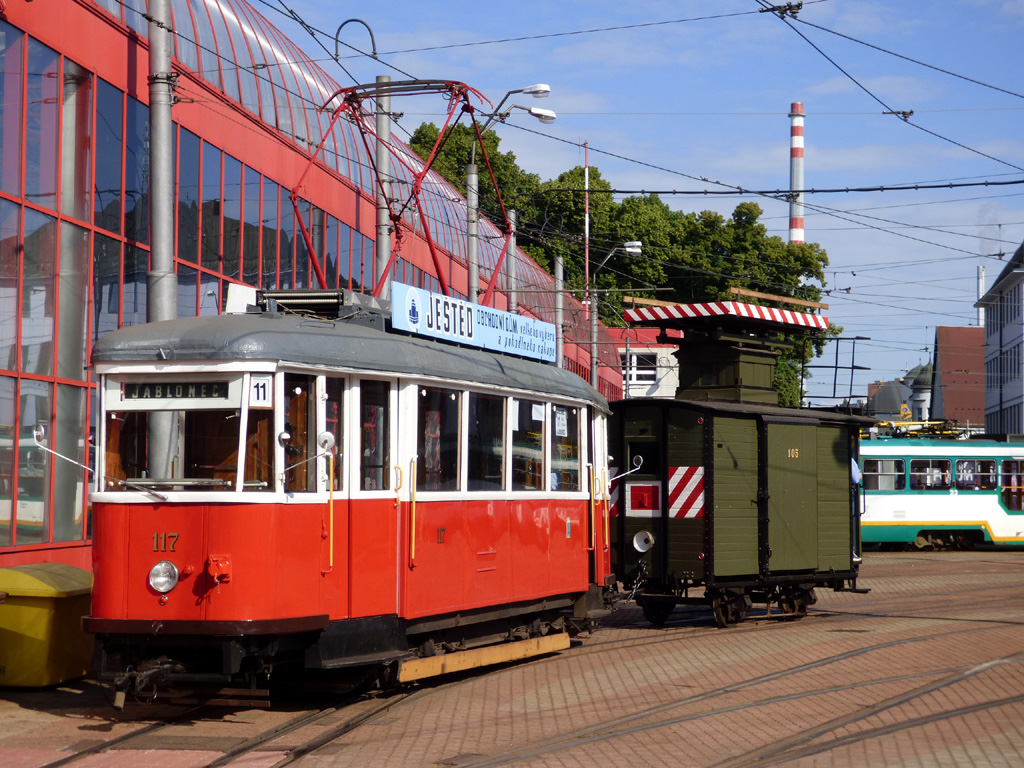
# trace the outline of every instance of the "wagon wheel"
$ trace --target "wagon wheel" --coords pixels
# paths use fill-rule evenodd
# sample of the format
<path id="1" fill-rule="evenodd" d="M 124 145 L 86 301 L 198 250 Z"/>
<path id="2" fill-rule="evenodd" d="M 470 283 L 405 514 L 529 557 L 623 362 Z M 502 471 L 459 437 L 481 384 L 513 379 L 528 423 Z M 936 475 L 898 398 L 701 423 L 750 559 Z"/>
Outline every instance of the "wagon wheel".
<path id="1" fill-rule="evenodd" d="M 675 607 L 674 602 L 667 600 L 644 600 L 641 606 L 645 619 L 654 626 L 663 626 Z"/>
<path id="2" fill-rule="evenodd" d="M 721 628 L 726 628 L 733 625 L 742 619 L 737 610 L 735 603 L 726 596 L 721 593 L 716 591 L 710 596 L 710 606 L 717 626 Z"/>
<path id="3" fill-rule="evenodd" d="M 787 618 L 796 619 L 803 618 L 807 612 L 807 602 L 803 601 L 797 593 L 788 592 L 780 596 L 778 603 L 780 610 Z"/>

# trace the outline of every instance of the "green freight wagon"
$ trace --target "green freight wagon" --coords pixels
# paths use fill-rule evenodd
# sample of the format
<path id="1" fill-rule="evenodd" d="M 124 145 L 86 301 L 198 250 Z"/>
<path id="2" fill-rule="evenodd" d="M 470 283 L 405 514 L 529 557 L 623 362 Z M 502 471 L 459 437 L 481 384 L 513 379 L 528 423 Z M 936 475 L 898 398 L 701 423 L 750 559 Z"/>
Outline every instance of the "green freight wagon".
<path id="1" fill-rule="evenodd" d="M 612 558 L 617 577 L 634 595 L 649 622 L 662 624 L 678 604 L 707 604 L 722 627 L 741 621 L 753 603 L 764 603 L 794 618 L 801 617 L 815 600 L 815 587 L 855 591 L 860 558 L 854 467 L 857 458 L 859 429 L 869 420 L 832 411 L 785 408 L 757 402 L 699 401 L 646 398 L 613 402 L 609 450 L 621 474 L 613 487 Z"/>

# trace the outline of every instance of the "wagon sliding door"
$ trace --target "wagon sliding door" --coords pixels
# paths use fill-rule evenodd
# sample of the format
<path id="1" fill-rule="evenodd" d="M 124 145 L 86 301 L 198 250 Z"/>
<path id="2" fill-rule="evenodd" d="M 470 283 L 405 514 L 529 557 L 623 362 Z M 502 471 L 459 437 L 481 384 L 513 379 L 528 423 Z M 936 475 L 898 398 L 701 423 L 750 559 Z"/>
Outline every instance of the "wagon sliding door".
<path id="1" fill-rule="evenodd" d="M 767 470 L 767 522 L 761 529 L 767 531 L 767 565 L 770 572 L 815 570 L 818 565 L 817 470 L 818 465 L 816 423 L 776 423 L 767 421 L 763 422 L 764 438 L 761 443 L 763 468 Z"/>

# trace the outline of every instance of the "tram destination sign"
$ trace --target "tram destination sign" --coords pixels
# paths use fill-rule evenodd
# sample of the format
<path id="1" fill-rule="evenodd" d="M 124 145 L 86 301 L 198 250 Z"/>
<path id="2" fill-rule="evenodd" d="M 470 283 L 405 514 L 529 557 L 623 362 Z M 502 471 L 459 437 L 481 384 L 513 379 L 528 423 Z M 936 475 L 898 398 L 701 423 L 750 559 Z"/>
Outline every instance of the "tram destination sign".
<path id="1" fill-rule="evenodd" d="M 176 382 L 147 381 L 126 383 L 123 390 L 123 399 L 128 400 L 202 399 L 225 399 L 228 395 L 228 381 Z"/>
<path id="2" fill-rule="evenodd" d="M 392 324 L 395 329 L 429 337 L 446 340 L 493 351 L 549 362 L 556 360 L 556 341 L 554 324 L 483 306 L 399 283 L 391 283 Z"/>

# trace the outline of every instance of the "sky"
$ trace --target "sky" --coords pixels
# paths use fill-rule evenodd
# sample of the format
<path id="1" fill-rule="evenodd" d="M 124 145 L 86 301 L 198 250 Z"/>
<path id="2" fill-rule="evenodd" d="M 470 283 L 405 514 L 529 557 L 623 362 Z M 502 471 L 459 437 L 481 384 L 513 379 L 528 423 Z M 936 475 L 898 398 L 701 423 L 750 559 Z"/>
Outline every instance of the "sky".
<path id="1" fill-rule="evenodd" d="M 770 234 L 788 238 L 788 203 L 760 195 L 720 197 L 669 193 L 734 188 L 762 191 L 789 189 L 790 103 L 803 102 L 805 110 L 805 189 L 875 191 L 806 194 L 806 241 L 820 244 L 828 254 L 823 315 L 842 328 L 844 341 L 830 343 L 819 364 L 844 366 L 842 370 L 815 369 L 807 391 L 812 405 L 832 404 L 833 397 L 864 396 L 870 381 L 893 379 L 931 358 L 936 325 L 977 325 L 978 267 L 984 267 L 987 289 L 1024 239 L 1024 183 L 1024 158 L 1024 0 L 807 0 L 794 20 L 763 11 L 759 0 L 673 1 L 570 0 L 500 4 L 451 0 L 441 3 L 399 1 L 360 5 L 288 0 L 288 8 L 325 36 L 319 41 L 333 53 L 335 32 L 346 19 L 359 18 L 372 30 L 379 58 L 373 60 L 367 27 L 351 22 L 341 30 L 338 62 L 281 11 L 279 0 L 255 0 L 256 7 L 321 64 L 342 85 L 373 82 L 376 76 L 459 80 L 479 90 L 495 104 L 509 91 L 537 83 L 550 84 L 551 94 L 541 101 L 519 93 L 507 102 L 555 110 L 557 121 L 545 126 L 518 109 L 497 129 L 503 151 L 513 151 L 520 166 L 546 180 L 584 162 L 583 142 L 589 147 L 589 161 L 616 190 L 658 192 L 669 206 L 680 211 L 716 210 L 727 217 L 741 201 L 757 201 Z M 393 99 L 392 110 L 404 112 L 392 134 L 405 138 L 423 121 L 443 121 L 442 99 Z"/>

